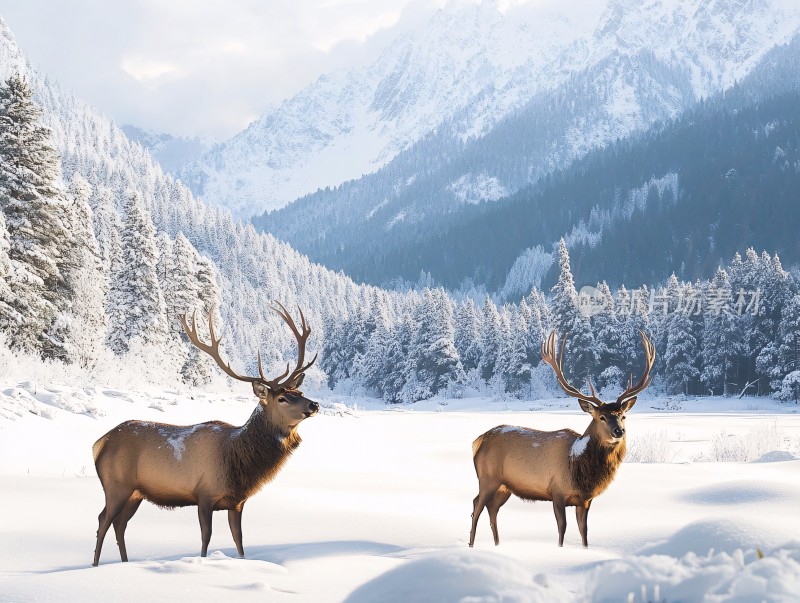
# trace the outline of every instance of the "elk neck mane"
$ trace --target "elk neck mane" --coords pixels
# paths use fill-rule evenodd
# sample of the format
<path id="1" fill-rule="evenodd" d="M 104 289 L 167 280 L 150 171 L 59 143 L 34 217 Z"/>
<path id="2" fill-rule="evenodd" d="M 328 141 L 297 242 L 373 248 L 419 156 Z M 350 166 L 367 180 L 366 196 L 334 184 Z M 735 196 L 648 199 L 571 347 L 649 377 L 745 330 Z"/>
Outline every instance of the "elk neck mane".
<path id="1" fill-rule="evenodd" d="M 625 438 L 613 446 L 603 446 L 596 435 L 588 431 L 583 437 L 589 437 L 589 441 L 581 454 L 569 457 L 570 470 L 575 487 L 586 500 L 592 499 L 604 491 L 613 480 L 616 472 L 626 453 L 626 443 Z"/>
<path id="2" fill-rule="evenodd" d="M 230 440 L 227 458 L 227 466 L 228 480 L 233 497 L 240 501 L 246 499 L 275 477 L 291 454 L 301 444 L 301 439 L 294 427 L 288 433 L 270 421 L 269 416 L 259 404 L 247 421 Z"/>

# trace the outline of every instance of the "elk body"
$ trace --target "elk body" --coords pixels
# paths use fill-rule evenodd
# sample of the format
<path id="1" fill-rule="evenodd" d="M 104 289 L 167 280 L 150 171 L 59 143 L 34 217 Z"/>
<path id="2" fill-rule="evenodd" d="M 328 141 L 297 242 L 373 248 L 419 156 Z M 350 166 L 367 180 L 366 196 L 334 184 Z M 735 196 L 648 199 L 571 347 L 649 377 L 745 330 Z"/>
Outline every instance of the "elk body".
<path id="1" fill-rule="evenodd" d="M 299 342 L 297 367 L 289 375 L 289 367 L 278 379 L 266 380 L 258 353 L 259 377 L 239 376 L 220 357 L 211 314 L 209 318 L 210 345 L 203 343 L 198 336 L 194 315 L 190 327 L 183 316 L 180 322 L 194 345 L 211 356 L 230 377 L 251 383 L 259 403 L 246 423 L 239 428 L 216 420 L 187 427 L 133 420 L 122 423 L 98 439 L 93 448 L 96 469 L 105 493 L 105 506 L 100 515 L 93 566 L 98 566 L 103 541 L 109 527 L 113 524 L 122 561 L 128 561 L 124 537 L 127 524 L 144 499 L 167 508 L 197 505 L 201 531 L 201 556 L 206 556 L 211 535 L 213 510 L 227 510 L 230 527 L 239 557 L 244 557 L 241 522 L 244 502 L 275 476 L 301 441 L 296 429 L 302 421 L 318 412 L 319 404 L 306 398 L 299 389 L 306 371 L 317 358 L 304 365 L 305 342 L 311 332 L 301 312 L 301 333 L 284 307 L 280 306 L 282 311 L 275 310 L 287 323 Z"/>
<path id="2" fill-rule="evenodd" d="M 578 398 L 581 409 L 591 415 L 592 421 L 582 435 L 569 429 L 548 432 L 504 425 L 496 427 L 479 436 L 473 443 L 473 459 L 479 482 L 479 492 L 474 501 L 469 547 L 473 546 L 479 517 L 485 506 L 488 510 L 495 545 L 499 544 L 497 516 L 499 510 L 512 494 L 529 501 L 552 501 L 558 530 L 558 544 L 562 547 L 566 528 L 566 506 L 574 506 L 583 546 L 588 546 L 588 513 L 593 499 L 605 491 L 614 478 L 618 467 L 624 458 L 626 446 L 625 415 L 636 402 L 636 396 L 649 385 L 651 369 L 655 360 L 655 348 L 645 335 L 641 334 L 645 346 L 646 364 L 644 373 L 636 385 L 630 380 L 628 387 L 614 403 L 605 403 L 596 397 L 590 381 L 591 396 L 586 396 L 567 382 L 562 371 L 564 343 L 557 359 L 555 351 L 555 332 L 542 345 L 542 359 L 553 367 L 561 388 L 570 396 Z"/>

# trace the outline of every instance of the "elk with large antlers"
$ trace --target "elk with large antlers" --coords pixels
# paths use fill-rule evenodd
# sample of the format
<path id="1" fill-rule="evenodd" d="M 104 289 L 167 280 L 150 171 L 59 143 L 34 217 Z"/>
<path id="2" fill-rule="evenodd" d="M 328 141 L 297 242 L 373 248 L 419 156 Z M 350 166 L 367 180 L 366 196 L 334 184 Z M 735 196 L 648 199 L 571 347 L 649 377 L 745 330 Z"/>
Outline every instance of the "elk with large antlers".
<path id="1" fill-rule="evenodd" d="M 593 417 L 583 436 L 570 429 L 548 432 L 522 427 L 503 425 L 493 428 L 480 436 L 473 442 L 473 459 L 479 482 L 479 493 L 474 500 L 469 547 L 473 546 L 479 517 L 485 506 L 488 510 L 495 545 L 499 544 L 497 517 L 499 509 L 514 494 L 525 500 L 552 501 L 558 529 L 558 544 L 562 547 L 566 528 L 566 506 L 574 506 L 583 546 L 588 546 L 587 527 L 588 513 L 593 499 L 604 491 L 613 480 L 626 451 L 625 415 L 635 404 L 637 395 L 648 386 L 651 380 L 650 374 L 655 358 L 655 348 L 642 331 L 646 359 L 644 373 L 634 386 L 632 375 L 626 390 L 612 403 L 605 403 L 597 397 L 590 380 L 591 395 L 585 395 L 566 380 L 562 368 L 565 340 L 561 346 L 560 354 L 556 356 L 556 339 L 554 331 L 542 345 L 542 358 L 553 368 L 560 386 L 569 396 L 577 398 L 582 410 Z"/>
<path id="2" fill-rule="evenodd" d="M 213 510 L 227 510 L 230 527 L 239 557 L 244 557 L 241 522 L 243 507 L 246 501 L 277 474 L 290 455 L 301 442 L 296 428 L 302 421 L 318 412 L 320 404 L 306 398 L 300 390 L 305 372 L 317 358 L 304 365 L 306 342 L 311 331 L 301 310 L 301 331 L 284 308 L 279 302 L 280 310 L 273 308 L 289 326 L 298 342 L 298 358 L 296 367 L 290 374 L 289 367 L 278 379 L 266 380 L 258 352 L 258 377 L 238 375 L 219 355 L 220 338 L 216 336 L 211 313 L 208 318 L 210 343 L 204 343 L 198 335 L 194 313 L 189 326 L 185 317 L 181 317 L 183 328 L 194 345 L 211 356 L 222 370 L 234 379 L 250 383 L 259 403 L 247 422 L 240 428 L 218 421 L 182 426 L 133 420 L 122 423 L 98 439 L 93 448 L 96 469 L 105 493 L 105 507 L 100 514 L 93 565 L 98 566 L 104 538 L 109 527 L 113 524 L 122 561 L 128 561 L 124 536 L 127 524 L 144 499 L 167 508 L 197 505 L 201 531 L 201 555 L 205 558 L 211 535 Z"/>

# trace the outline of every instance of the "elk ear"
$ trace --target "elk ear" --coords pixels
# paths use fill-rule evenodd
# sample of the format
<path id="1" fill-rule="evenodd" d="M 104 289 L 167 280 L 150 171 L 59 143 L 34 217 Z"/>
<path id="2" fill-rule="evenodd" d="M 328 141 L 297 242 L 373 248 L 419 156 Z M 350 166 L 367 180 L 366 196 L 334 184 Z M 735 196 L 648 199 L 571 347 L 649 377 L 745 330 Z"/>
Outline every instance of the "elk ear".
<path id="1" fill-rule="evenodd" d="M 626 413 L 633 407 L 637 400 L 637 397 L 633 397 L 626 401 L 621 404 L 621 411 L 623 414 Z"/>
<path id="2" fill-rule="evenodd" d="M 581 408 L 584 412 L 591 414 L 600 407 L 588 400 L 584 400 L 579 398 L 578 400 Z"/>
<path id="3" fill-rule="evenodd" d="M 252 385 L 254 393 L 259 399 L 266 399 L 270 391 L 268 387 L 263 384 L 257 382 L 253 382 Z"/>

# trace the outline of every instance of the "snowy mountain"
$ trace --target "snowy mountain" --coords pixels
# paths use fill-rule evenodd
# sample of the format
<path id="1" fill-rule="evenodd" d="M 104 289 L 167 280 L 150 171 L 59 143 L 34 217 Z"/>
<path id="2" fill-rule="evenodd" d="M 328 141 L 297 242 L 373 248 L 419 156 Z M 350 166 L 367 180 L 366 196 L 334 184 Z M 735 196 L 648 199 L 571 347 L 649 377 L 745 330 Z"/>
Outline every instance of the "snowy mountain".
<path id="1" fill-rule="evenodd" d="M 492 1 L 477 5 L 458 2 L 434 15 L 426 27 L 395 39 L 374 63 L 363 69 L 328 73 L 263 116 L 230 141 L 214 148 L 202 159 L 186 168 L 180 177 L 195 191 L 210 202 L 227 206 L 241 218 L 281 207 L 309 192 L 374 171 L 444 122 L 458 116 L 460 136 L 482 135 L 505 114 L 522 104 L 539 82 L 558 82 L 561 61 L 565 56 L 579 62 L 586 49 L 579 39 L 590 34 L 593 9 L 558 14 L 550 7 L 512 9 L 506 17 Z"/>
<path id="2" fill-rule="evenodd" d="M 165 172 L 174 175 L 178 174 L 184 166 L 197 159 L 210 149 L 211 144 L 203 138 L 195 137 L 174 136 L 167 133 L 159 133 L 143 129 L 133 125 L 125 124 L 120 127 L 128 139 L 143 146 L 158 163 Z"/>
<path id="3" fill-rule="evenodd" d="M 398 277 L 415 282 L 420 270 L 439 271 L 437 282 L 456 287 L 466 275 L 483 285 L 499 278 L 498 269 L 508 270 L 512 261 L 527 248 L 542 245 L 548 247 L 589 215 L 579 215 L 567 204 L 573 222 L 563 231 L 550 233 L 546 239 L 529 241 L 509 258 L 492 257 L 490 240 L 483 257 L 467 272 L 448 272 L 438 258 L 458 259 L 457 244 L 448 247 L 461 216 L 495 211 L 492 207 L 482 208 L 475 202 L 496 200 L 534 183 L 594 149 L 603 149 L 618 138 L 642 134 L 647 128 L 678 116 L 699 102 L 747 78 L 755 69 L 784 59 L 774 53 L 790 37 L 797 34 L 800 15 L 798 8 L 767 2 L 744 4 L 733 12 L 731 3 L 700 5 L 693 14 L 690 3 L 652 3 L 639 10 L 609 10 L 592 38 L 592 54 L 603 57 L 556 88 L 534 94 L 524 106 L 501 119 L 484 136 L 464 141 L 451 121 L 401 153 L 380 171 L 332 189 L 321 190 L 253 221 L 257 226 L 287 241 L 314 260 L 368 282 L 387 283 Z M 768 96 L 778 78 L 773 78 L 757 92 Z M 663 174 L 650 174 L 636 186 Z M 492 275 L 478 267 L 491 266 Z"/>
<path id="4" fill-rule="evenodd" d="M 800 8 L 788 0 L 727 1 L 655 0 L 644 4 L 627 0 L 612 0 L 557 7 L 554 3 L 501 10 L 496 2 L 454 3 L 438 12 L 425 27 L 395 39 L 374 63 L 365 68 L 328 74 L 265 114 L 241 134 L 214 149 L 181 173 L 191 188 L 212 203 L 225 205 L 242 217 L 279 208 L 305 194 L 374 172 L 413 144 L 446 128 L 445 151 L 490 132 L 500 121 L 545 92 L 557 92 L 553 97 L 564 101 L 564 87 L 573 87 L 575 78 L 585 78 L 586 98 L 571 100 L 590 105 L 553 134 L 555 148 L 545 156 L 529 158 L 527 180 L 595 147 L 677 113 L 690 103 L 743 77 L 769 48 L 787 39 L 800 25 Z M 512 193 L 519 185 L 487 170 L 485 180 Z M 471 196 L 458 183 L 461 173 L 451 183 L 447 199 Z M 481 168 L 471 174 L 481 179 Z"/>

